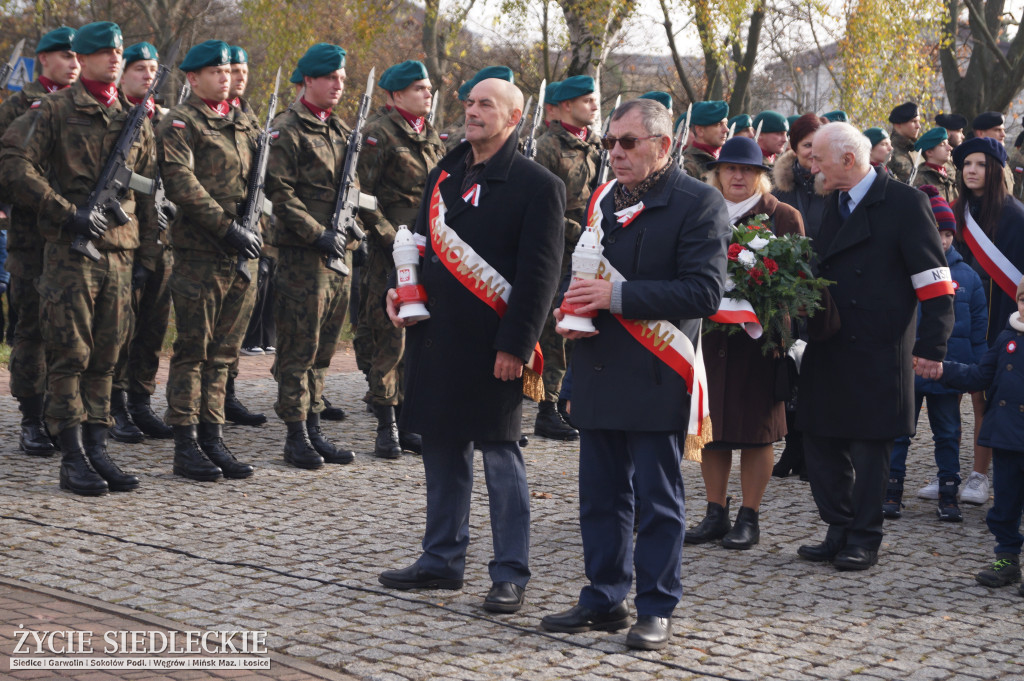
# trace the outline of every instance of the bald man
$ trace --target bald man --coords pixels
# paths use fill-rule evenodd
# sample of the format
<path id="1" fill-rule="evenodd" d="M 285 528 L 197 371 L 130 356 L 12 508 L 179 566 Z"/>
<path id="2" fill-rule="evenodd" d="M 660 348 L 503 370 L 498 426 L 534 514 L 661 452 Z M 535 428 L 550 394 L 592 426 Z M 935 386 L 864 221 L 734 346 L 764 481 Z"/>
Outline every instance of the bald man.
<path id="1" fill-rule="evenodd" d="M 406 396 L 400 420 L 401 429 L 421 433 L 427 493 L 426 527 L 420 556 L 410 567 L 382 572 L 379 582 L 396 589 L 462 589 L 468 541 L 474 448 L 482 451 L 490 508 L 494 556 L 488 567 L 493 584 L 482 605 L 489 612 L 510 613 L 520 610 L 529 576 L 529 495 L 520 445 L 523 390 L 542 390 L 539 377 L 542 367 L 534 353 L 558 281 L 562 249 L 565 190 L 561 179 L 517 153 L 515 128 L 522 115 L 523 94 L 509 82 L 487 78 L 473 87 L 466 102 L 466 138 L 431 171 L 415 226 L 416 236 L 427 241 L 419 270 L 430 318 L 413 324 L 398 317 L 399 295 L 393 288 L 388 293 L 388 314 L 394 324 L 406 328 Z"/>

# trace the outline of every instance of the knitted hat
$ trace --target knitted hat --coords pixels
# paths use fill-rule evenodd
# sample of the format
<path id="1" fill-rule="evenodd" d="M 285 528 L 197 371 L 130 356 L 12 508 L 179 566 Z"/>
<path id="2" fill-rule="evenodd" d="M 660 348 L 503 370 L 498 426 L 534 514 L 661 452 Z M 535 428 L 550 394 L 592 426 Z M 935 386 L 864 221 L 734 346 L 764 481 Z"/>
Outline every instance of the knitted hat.
<path id="1" fill-rule="evenodd" d="M 923 185 L 918 188 L 929 196 L 931 207 L 938 225 L 939 231 L 951 231 L 956 232 L 956 221 L 955 216 L 946 200 L 941 195 L 938 189 L 932 185 Z"/>

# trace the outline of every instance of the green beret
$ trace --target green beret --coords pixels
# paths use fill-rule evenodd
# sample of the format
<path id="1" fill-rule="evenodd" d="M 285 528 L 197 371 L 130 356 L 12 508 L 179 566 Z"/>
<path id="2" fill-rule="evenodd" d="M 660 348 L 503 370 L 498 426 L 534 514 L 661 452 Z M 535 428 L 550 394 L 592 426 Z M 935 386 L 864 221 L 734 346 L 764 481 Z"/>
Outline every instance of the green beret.
<path id="1" fill-rule="evenodd" d="M 714 100 L 697 102 L 693 105 L 691 126 L 703 126 L 716 125 L 728 118 L 728 104 L 723 101 L 717 101 Z"/>
<path id="2" fill-rule="evenodd" d="M 939 126 L 931 129 L 918 137 L 914 144 L 914 150 L 922 152 L 931 149 L 938 145 L 943 141 L 948 139 L 948 131 L 943 127 Z"/>
<path id="3" fill-rule="evenodd" d="M 834 110 L 823 114 L 823 117 L 832 122 L 849 122 L 848 114 L 844 111 L 840 110 Z"/>
<path id="4" fill-rule="evenodd" d="M 458 90 L 458 97 L 459 101 L 466 101 L 471 90 L 475 83 L 472 78 L 461 85 Z"/>
<path id="5" fill-rule="evenodd" d="M 137 61 L 148 60 L 158 60 L 159 56 L 156 47 L 147 42 L 141 42 L 132 45 L 124 50 L 123 57 L 126 65 L 130 64 Z"/>
<path id="6" fill-rule="evenodd" d="M 776 111 L 770 110 L 766 110 L 758 114 L 753 121 L 753 127 L 757 128 L 760 124 L 762 133 L 776 133 L 781 132 L 788 133 L 789 129 L 789 124 L 786 118 Z"/>
<path id="7" fill-rule="evenodd" d="M 425 66 L 422 62 L 409 60 L 392 66 L 384 71 L 378 82 L 378 86 L 389 92 L 397 92 L 403 90 L 415 81 L 428 79 L 429 75 Z"/>
<path id="8" fill-rule="evenodd" d="M 119 48 L 123 46 L 123 39 L 120 27 L 112 22 L 105 21 L 86 24 L 78 30 L 71 42 L 71 50 L 79 54 L 86 55 L 92 54 L 104 49 L 113 48 Z"/>
<path id="9" fill-rule="evenodd" d="M 557 99 L 560 82 L 558 81 L 554 81 L 546 85 L 545 94 L 545 98 L 544 105 L 557 105 L 558 101 Z"/>
<path id="10" fill-rule="evenodd" d="M 546 101 L 550 101 L 553 103 L 559 103 L 595 92 L 595 82 L 592 77 L 583 75 L 577 75 L 566 79 L 560 82 L 558 87 L 554 96 L 550 96 L 546 94 Z"/>
<path id="11" fill-rule="evenodd" d="M 728 120 L 729 127 L 735 126 L 733 129 L 737 131 L 754 127 L 752 119 L 749 114 L 741 114 Z"/>
<path id="12" fill-rule="evenodd" d="M 870 140 L 872 148 L 883 140 L 889 138 L 889 135 L 887 131 L 879 127 L 872 127 L 863 131 L 863 134 Z"/>
<path id="13" fill-rule="evenodd" d="M 650 91 L 640 96 L 639 99 L 648 99 L 656 101 L 662 104 L 671 112 L 673 103 L 671 95 L 669 93 L 661 91 Z"/>
<path id="14" fill-rule="evenodd" d="M 787 117 L 787 122 L 791 128 L 795 121 L 801 117 L 800 113 L 792 116 Z"/>
<path id="15" fill-rule="evenodd" d="M 230 64 L 248 64 L 249 60 L 246 50 L 239 46 L 230 46 Z"/>
<path id="16" fill-rule="evenodd" d="M 220 66 L 230 64 L 230 48 L 226 42 L 218 40 L 208 40 L 191 47 L 180 67 L 183 72 L 194 72 L 208 66 Z"/>
<path id="17" fill-rule="evenodd" d="M 71 50 L 71 44 L 76 34 L 74 29 L 65 26 L 46 33 L 41 37 L 36 49 L 36 54 L 54 51 L 58 51 Z"/>
<path id="18" fill-rule="evenodd" d="M 514 75 L 511 69 L 505 66 L 490 66 L 482 69 L 475 74 L 471 80 L 474 85 L 485 79 L 490 79 L 494 78 L 514 83 Z"/>
<path id="19" fill-rule="evenodd" d="M 305 83 L 304 82 L 303 76 L 300 70 L 297 68 L 293 70 L 293 71 L 289 79 L 290 82 L 297 85 Z"/>
<path id="20" fill-rule="evenodd" d="M 337 45 L 326 43 L 317 43 L 308 49 L 298 63 L 298 69 L 302 75 L 314 78 L 326 75 L 345 67 L 346 50 Z"/>

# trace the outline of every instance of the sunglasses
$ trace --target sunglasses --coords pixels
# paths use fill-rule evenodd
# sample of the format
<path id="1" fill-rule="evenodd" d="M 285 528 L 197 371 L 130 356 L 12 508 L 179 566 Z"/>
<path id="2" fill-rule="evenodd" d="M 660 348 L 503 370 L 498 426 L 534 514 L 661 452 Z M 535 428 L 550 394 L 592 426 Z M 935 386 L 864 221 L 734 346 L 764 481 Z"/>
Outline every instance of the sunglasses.
<path id="1" fill-rule="evenodd" d="M 601 146 L 606 150 L 612 150 L 615 146 L 617 142 L 625 150 L 631 150 L 635 147 L 637 142 L 641 140 L 654 139 L 660 138 L 660 135 L 653 135 L 644 137 L 632 137 L 630 136 L 618 138 L 612 137 L 604 137 L 601 141 Z"/>

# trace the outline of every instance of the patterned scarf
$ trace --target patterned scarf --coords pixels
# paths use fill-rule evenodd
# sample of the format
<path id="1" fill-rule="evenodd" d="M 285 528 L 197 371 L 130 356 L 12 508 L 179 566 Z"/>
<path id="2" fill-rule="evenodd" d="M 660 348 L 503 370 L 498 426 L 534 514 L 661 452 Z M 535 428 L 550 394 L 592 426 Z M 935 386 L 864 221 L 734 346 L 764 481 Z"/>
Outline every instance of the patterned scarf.
<path id="1" fill-rule="evenodd" d="M 814 194 L 815 189 L 815 182 L 816 176 L 802 166 L 798 161 L 794 161 L 794 166 L 793 171 L 795 184 L 808 193 Z"/>
<path id="2" fill-rule="evenodd" d="M 613 194 L 614 203 L 614 207 L 616 211 L 624 209 L 639 203 L 645 194 L 649 192 L 668 172 L 673 164 L 669 163 L 660 169 L 654 172 L 638 184 L 633 190 L 628 190 L 622 183 L 616 183 Z"/>

